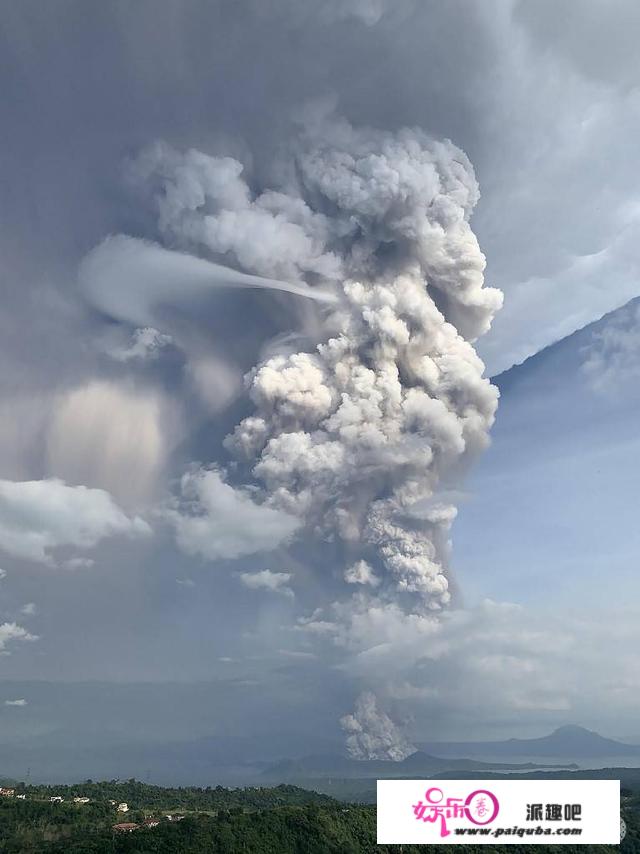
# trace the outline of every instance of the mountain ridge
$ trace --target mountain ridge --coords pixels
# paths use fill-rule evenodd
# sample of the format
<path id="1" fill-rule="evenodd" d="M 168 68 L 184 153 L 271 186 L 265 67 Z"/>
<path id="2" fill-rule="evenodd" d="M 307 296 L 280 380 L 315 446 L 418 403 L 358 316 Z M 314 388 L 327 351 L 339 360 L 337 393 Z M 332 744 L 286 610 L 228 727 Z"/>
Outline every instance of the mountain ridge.
<path id="1" fill-rule="evenodd" d="M 490 771 L 501 772 L 566 768 L 566 765 L 551 764 L 486 762 L 463 758 L 446 758 L 430 755 L 421 750 L 417 750 L 401 761 L 385 760 L 363 760 L 351 759 L 338 754 L 305 757 L 295 760 L 284 760 L 269 766 L 264 770 L 262 775 L 265 779 L 284 782 L 295 780 L 334 777 L 358 779 L 369 777 L 389 778 L 396 777 L 427 776 L 450 771 L 469 772 Z"/>
<path id="2" fill-rule="evenodd" d="M 597 332 L 614 318 L 633 306 L 640 307 L 640 296 L 636 296 L 616 308 L 605 313 L 598 318 L 576 329 L 572 332 L 550 343 L 541 349 L 508 367 L 491 375 L 491 381 L 500 387 L 512 378 L 517 378 L 521 371 L 541 365 L 563 348 L 571 346 L 571 342 Z"/>
<path id="3" fill-rule="evenodd" d="M 569 757 L 573 759 L 624 756 L 640 756 L 640 745 L 625 744 L 619 741 L 605 737 L 596 732 L 574 724 L 568 724 L 557 728 L 548 735 L 536 738 L 512 738 L 501 741 L 471 742 L 422 742 L 417 746 L 436 755 L 455 757 L 461 752 L 468 756 L 489 755 L 494 756 L 525 756 L 545 758 L 564 758 Z"/>

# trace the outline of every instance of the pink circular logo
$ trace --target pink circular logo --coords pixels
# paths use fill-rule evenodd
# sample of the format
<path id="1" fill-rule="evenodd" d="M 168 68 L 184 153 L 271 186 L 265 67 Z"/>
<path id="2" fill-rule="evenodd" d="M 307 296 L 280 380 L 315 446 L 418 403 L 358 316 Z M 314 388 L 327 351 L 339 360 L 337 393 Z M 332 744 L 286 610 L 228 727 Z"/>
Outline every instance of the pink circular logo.
<path id="1" fill-rule="evenodd" d="M 494 820 L 498 814 L 499 810 L 499 804 L 495 795 L 487 790 L 477 790 L 468 795 L 465 801 L 465 813 L 467 818 L 473 823 L 477 825 L 484 825 L 488 824 Z"/>

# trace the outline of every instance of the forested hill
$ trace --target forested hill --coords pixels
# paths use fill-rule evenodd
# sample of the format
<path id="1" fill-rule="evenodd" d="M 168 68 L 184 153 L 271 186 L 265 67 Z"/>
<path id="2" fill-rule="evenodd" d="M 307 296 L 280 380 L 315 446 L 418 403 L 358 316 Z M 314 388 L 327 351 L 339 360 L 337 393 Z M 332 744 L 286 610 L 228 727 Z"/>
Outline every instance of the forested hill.
<path id="1" fill-rule="evenodd" d="M 48 800 L 52 797 L 62 797 L 65 803 L 76 797 L 89 797 L 92 804 L 125 802 L 131 810 L 156 811 L 206 811 L 236 808 L 249 809 L 267 809 L 285 805 L 294 806 L 313 804 L 332 804 L 337 803 L 329 796 L 290 785 L 267 787 L 228 788 L 220 786 L 203 788 L 197 787 L 161 787 L 131 779 L 124 781 L 112 781 L 94 782 L 90 780 L 74 785 L 39 785 L 27 786 L 19 783 L 14 790 L 16 795 L 25 794 L 29 800 Z"/>
<path id="2" fill-rule="evenodd" d="M 0 854 L 397 854 L 399 846 L 377 846 L 376 841 L 376 806 L 347 804 L 291 786 L 245 789 L 164 789 L 131 781 L 114 783 L 87 783 L 71 787 L 33 787 L 17 786 L 12 795 L 0 796 Z M 597 846 L 598 854 L 640 854 L 640 823 L 636 820 L 639 797 L 629 791 L 623 810 L 628 826 L 628 835 L 621 846 Z M 531 853 L 588 854 L 596 846 L 536 846 Z M 404 846 L 404 854 L 421 854 L 425 846 Z M 485 847 L 466 846 L 466 854 L 486 854 Z M 502 854 L 513 854 L 513 846 L 492 846 Z M 440 847 L 441 854 L 455 854 L 456 848 Z M 127 803 L 127 812 L 118 812 L 118 806 Z M 81 803 L 74 802 L 73 797 L 91 798 Z M 50 798 L 64 798 L 53 803 Z"/>

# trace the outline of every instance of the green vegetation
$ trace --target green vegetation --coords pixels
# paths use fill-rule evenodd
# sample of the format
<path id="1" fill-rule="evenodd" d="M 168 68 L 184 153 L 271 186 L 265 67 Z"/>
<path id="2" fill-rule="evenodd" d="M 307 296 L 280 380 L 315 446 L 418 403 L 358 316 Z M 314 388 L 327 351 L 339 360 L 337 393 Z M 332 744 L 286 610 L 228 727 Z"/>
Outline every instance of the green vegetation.
<path id="1" fill-rule="evenodd" d="M 293 785 L 282 785 L 274 787 L 225 788 L 221 786 L 210 788 L 186 787 L 172 788 L 151 785 L 133 779 L 125 781 L 86 782 L 73 786 L 16 785 L 16 795 L 26 794 L 28 799 L 48 800 L 52 796 L 62 796 L 65 802 L 72 801 L 75 796 L 89 797 L 92 802 L 126 802 L 131 809 L 166 812 L 175 811 L 214 811 L 239 807 L 246 809 L 268 809 L 283 805 L 330 804 L 335 800 L 322 794 L 302 789 Z"/>
<path id="2" fill-rule="evenodd" d="M 113 783 L 87 783 L 72 787 L 18 786 L 15 793 L 25 793 L 28 799 L 0 798 L 0 854 L 385 854 L 397 854 L 400 846 L 376 846 L 376 808 L 371 805 L 344 804 L 322 795 L 289 786 L 244 789 L 196 788 L 165 789 L 132 781 Z M 640 797 L 627 791 L 622 804 L 629 831 L 621 846 L 592 846 L 605 853 L 640 854 Z M 491 846 L 491 850 L 512 854 L 528 850 L 533 854 L 586 854 L 591 846 L 510 846 Z M 151 828 L 141 827 L 130 833 L 114 831 L 113 825 L 122 822 L 141 823 L 146 817 L 157 817 L 160 824 Z M 109 801 L 127 802 L 131 808 L 127 814 L 119 814 Z M 466 854 L 486 854 L 486 846 L 464 846 Z M 439 854 L 460 854 L 460 847 L 438 846 Z M 421 854 L 425 846 L 404 846 L 404 854 Z M 75 795 L 90 797 L 91 803 L 76 805 L 71 801 Z M 166 813 L 184 815 L 182 820 L 169 822 Z M 65 797 L 64 803 L 50 803 L 49 798 L 55 795 Z"/>

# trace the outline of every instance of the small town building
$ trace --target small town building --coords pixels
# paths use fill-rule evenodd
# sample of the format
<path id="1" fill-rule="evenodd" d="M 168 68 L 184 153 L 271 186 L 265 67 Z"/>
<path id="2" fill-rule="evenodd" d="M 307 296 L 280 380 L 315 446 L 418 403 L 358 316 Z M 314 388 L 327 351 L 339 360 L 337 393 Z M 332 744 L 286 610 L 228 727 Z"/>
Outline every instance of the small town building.
<path id="1" fill-rule="evenodd" d="M 53 803 L 62 803 L 64 800 L 64 798 L 60 796 L 51 796 L 50 798 L 50 802 Z"/>
<path id="2" fill-rule="evenodd" d="M 119 823 L 114 825 L 112 829 L 116 832 L 123 833 L 129 833 L 134 831 L 138 829 L 139 825 L 135 823 Z"/>
<path id="3" fill-rule="evenodd" d="M 0 796 L 7 797 L 13 797 L 15 793 L 15 789 L 12 788 L 8 788 L 0 787 Z"/>
<path id="4" fill-rule="evenodd" d="M 118 812 L 126 813 L 129 809 L 127 802 L 123 802 L 118 804 L 117 808 Z"/>
<path id="5" fill-rule="evenodd" d="M 73 802 L 79 804 L 85 804 L 90 802 L 90 798 L 81 796 L 79 797 L 74 797 Z"/>

